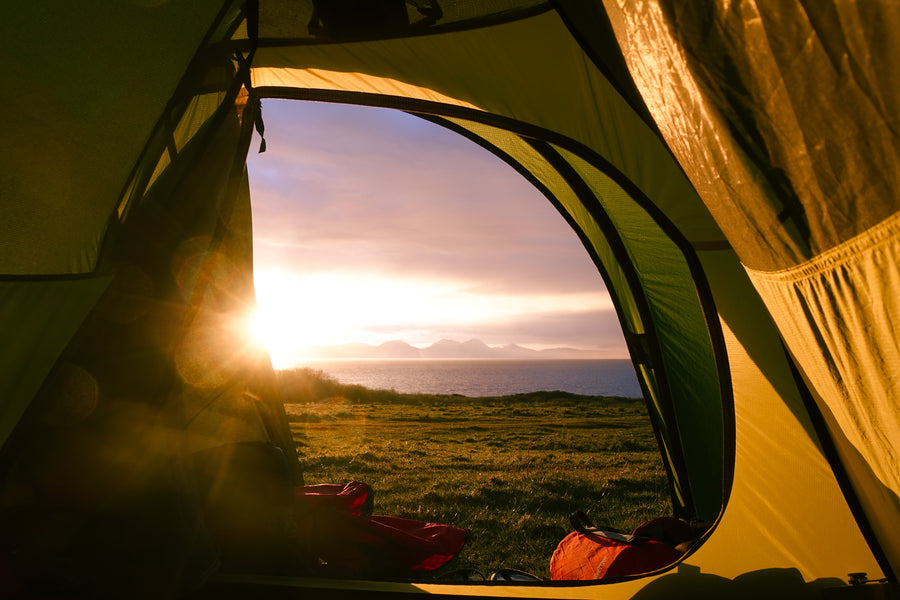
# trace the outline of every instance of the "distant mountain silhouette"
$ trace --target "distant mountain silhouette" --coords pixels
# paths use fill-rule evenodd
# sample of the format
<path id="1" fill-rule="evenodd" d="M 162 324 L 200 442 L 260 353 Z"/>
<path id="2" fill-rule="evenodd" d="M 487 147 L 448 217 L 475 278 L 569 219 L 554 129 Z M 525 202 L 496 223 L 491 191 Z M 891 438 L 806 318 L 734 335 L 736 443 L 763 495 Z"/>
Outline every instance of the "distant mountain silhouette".
<path id="1" fill-rule="evenodd" d="M 322 358 L 359 359 L 578 359 L 605 358 L 599 352 L 572 348 L 556 348 L 541 350 L 536 350 L 513 344 L 502 346 L 489 346 L 479 339 L 473 339 L 463 342 L 446 339 L 442 339 L 423 349 L 415 347 L 402 340 L 393 340 L 376 346 L 360 343 L 353 343 L 335 346 L 316 346 L 314 350 L 316 355 Z"/>

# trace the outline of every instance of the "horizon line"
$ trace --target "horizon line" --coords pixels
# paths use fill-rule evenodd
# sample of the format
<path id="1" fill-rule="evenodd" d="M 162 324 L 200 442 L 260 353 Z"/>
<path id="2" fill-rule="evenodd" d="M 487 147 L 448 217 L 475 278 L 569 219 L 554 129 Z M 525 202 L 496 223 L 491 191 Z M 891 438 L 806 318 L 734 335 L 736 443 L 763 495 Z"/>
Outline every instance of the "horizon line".
<path id="1" fill-rule="evenodd" d="M 449 338 L 441 338 L 432 342 L 418 342 L 414 343 L 398 338 L 380 342 L 370 342 L 352 341 L 328 344 L 305 344 L 310 348 L 336 348 L 344 346 L 359 345 L 377 348 L 385 345 L 399 342 L 420 350 L 424 350 L 442 342 L 450 342 L 458 344 L 466 344 L 470 342 L 477 342 L 489 348 L 500 349 L 512 347 L 516 347 L 537 352 L 560 349 L 593 352 L 605 352 L 611 349 L 570 345 L 557 345 L 539 344 L 542 348 L 535 348 L 533 344 L 526 344 L 513 342 L 491 345 L 478 338 L 470 338 L 463 341 Z M 613 349 L 627 352 L 625 346 Z"/>

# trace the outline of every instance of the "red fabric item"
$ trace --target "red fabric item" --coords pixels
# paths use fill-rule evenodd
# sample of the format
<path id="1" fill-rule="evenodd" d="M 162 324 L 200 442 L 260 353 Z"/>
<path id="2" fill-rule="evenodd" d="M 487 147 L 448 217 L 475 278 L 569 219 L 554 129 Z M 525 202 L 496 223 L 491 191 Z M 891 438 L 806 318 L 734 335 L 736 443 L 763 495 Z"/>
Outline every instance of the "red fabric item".
<path id="1" fill-rule="evenodd" d="M 320 484 L 303 486 L 295 489 L 295 497 L 304 499 L 308 510 L 321 510 L 330 509 L 357 515 L 371 515 L 374 493 L 368 484 L 356 481 L 352 481 L 345 484 Z"/>
<path id="2" fill-rule="evenodd" d="M 551 558 L 550 573 L 552 580 L 594 580 L 646 573 L 668 566 L 683 556 L 673 545 L 654 540 L 639 540 L 629 543 L 612 540 L 596 534 L 572 532 L 561 541 Z M 642 525 L 635 532 L 641 530 Z"/>
<path id="3" fill-rule="evenodd" d="M 369 521 L 373 531 L 383 539 L 385 548 L 389 548 L 396 559 L 405 564 L 410 571 L 432 571 L 444 565 L 464 547 L 468 532 L 462 529 L 447 525 L 423 522 L 388 516 L 372 516 Z"/>
<path id="4" fill-rule="evenodd" d="M 447 525 L 417 521 L 388 516 L 369 516 L 373 494 L 368 484 L 353 482 L 346 485 L 326 484 L 297 488 L 295 495 L 305 503 L 301 519 L 303 537 L 309 545 L 308 552 L 324 562 L 321 569 L 327 576 L 360 577 L 382 577 L 408 574 L 409 572 L 432 571 L 446 564 L 464 547 L 468 531 Z"/>

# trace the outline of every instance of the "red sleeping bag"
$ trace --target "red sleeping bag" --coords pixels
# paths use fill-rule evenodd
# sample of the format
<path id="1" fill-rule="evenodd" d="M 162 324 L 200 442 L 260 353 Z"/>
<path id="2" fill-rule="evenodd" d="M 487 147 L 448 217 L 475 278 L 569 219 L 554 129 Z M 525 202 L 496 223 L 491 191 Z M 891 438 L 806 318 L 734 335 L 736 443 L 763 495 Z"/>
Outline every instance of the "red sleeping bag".
<path id="1" fill-rule="evenodd" d="M 409 576 L 410 572 L 424 572 L 436 570 L 451 560 L 464 546 L 468 531 L 456 527 L 386 516 L 371 516 L 374 493 L 368 484 L 353 481 L 344 485 L 330 484 L 304 486 L 296 489 L 297 501 L 305 504 L 302 512 L 301 526 L 309 546 L 308 551 L 321 562 L 321 570 L 330 576 L 367 577 Z"/>

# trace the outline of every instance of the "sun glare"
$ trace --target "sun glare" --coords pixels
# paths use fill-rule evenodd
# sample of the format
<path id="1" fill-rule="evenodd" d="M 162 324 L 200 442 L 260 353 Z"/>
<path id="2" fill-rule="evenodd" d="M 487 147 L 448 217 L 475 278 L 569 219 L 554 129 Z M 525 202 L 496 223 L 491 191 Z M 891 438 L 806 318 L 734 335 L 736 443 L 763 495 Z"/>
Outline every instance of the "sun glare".
<path id="1" fill-rule="evenodd" d="M 416 322 L 426 322 L 438 312 L 445 322 L 482 320 L 494 316 L 493 312 L 474 303 L 464 306 L 448 301 L 449 290 L 445 281 L 440 284 L 415 283 L 356 275 L 306 275 L 275 271 L 264 271 L 256 274 L 256 289 L 259 309 L 251 325 L 252 334 L 268 347 L 274 364 L 279 367 L 299 358 L 308 358 L 316 346 L 339 345 L 350 341 L 378 344 L 392 337 L 383 331 L 402 329 Z"/>
<path id="2" fill-rule="evenodd" d="M 271 315 L 267 315 L 257 310 L 247 319 L 247 327 L 250 338 L 253 342 L 269 347 L 275 339 L 276 324 Z"/>
<path id="3" fill-rule="evenodd" d="M 560 307 L 559 297 L 536 295 L 502 296 L 484 296 L 471 293 L 461 281 L 455 285 L 447 280 L 413 281 L 352 273 L 306 274 L 275 270 L 263 270 L 255 274 L 258 311 L 248 324 L 251 335 L 268 348 L 275 368 L 284 368 L 302 359 L 315 358 L 315 347 L 359 342 L 376 345 L 399 337 L 414 345 L 437 342 L 434 331 L 421 329 L 421 324 L 439 322 L 451 326 L 476 326 L 487 323 L 495 323 L 548 306 Z M 571 310 L 581 310 L 609 305 L 609 298 L 603 294 L 591 293 L 578 297 L 568 296 L 564 301 Z"/>

